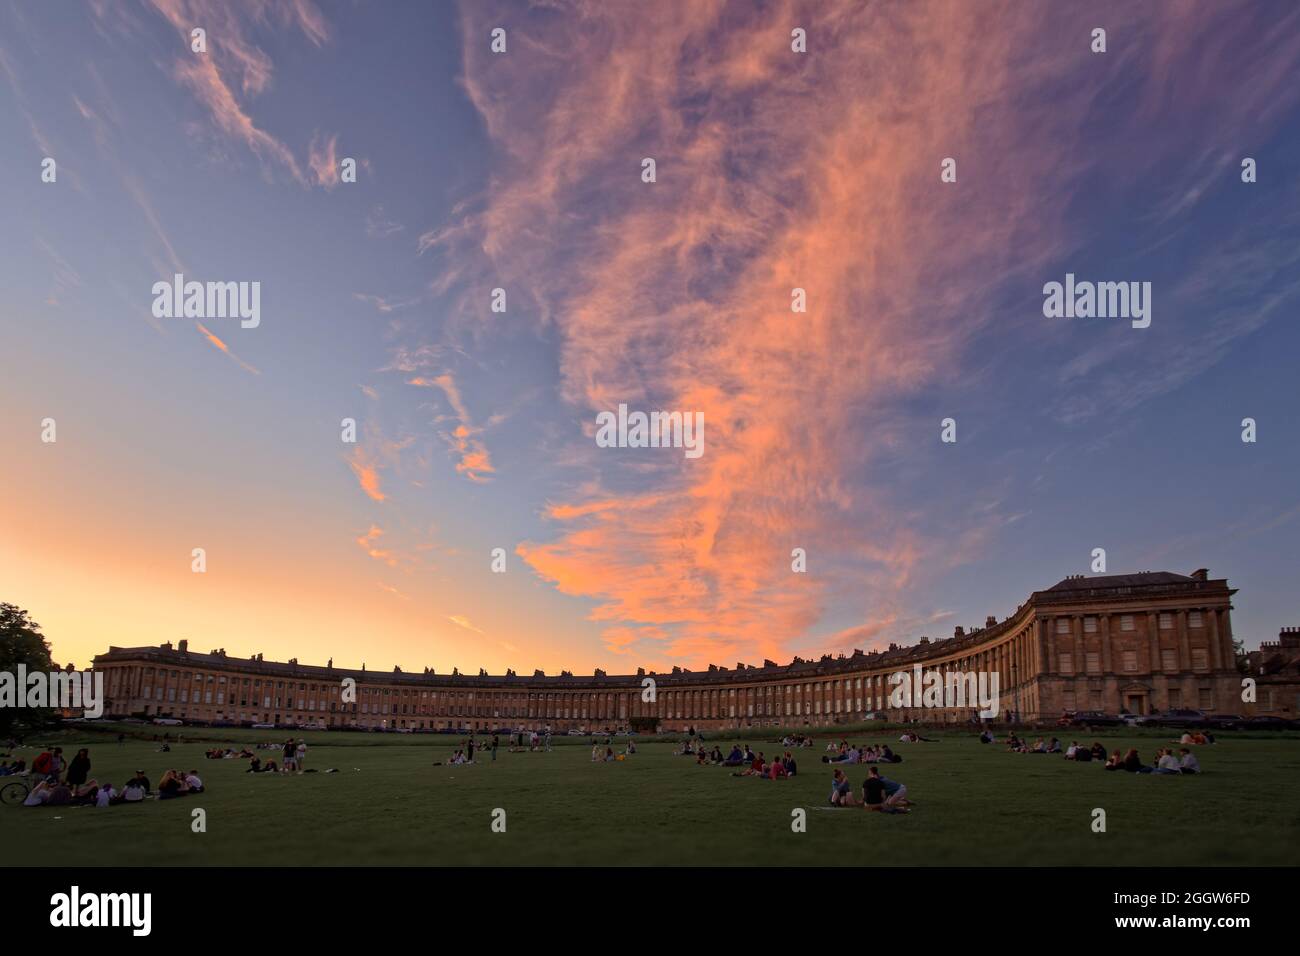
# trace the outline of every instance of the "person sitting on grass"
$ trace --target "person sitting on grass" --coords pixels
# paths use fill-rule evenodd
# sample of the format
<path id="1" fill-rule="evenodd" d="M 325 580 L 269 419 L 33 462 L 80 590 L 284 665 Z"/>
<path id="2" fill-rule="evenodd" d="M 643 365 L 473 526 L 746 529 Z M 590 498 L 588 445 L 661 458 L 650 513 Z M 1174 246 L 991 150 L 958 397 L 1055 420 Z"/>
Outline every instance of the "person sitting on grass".
<path id="1" fill-rule="evenodd" d="M 1102 762 L 1106 760 L 1107 755 L 1104 746 L 1099 742 L 1094 742 L 1091 748 L 1091 758 L 1095 761 Z"/>
<path id="2" fill-rule="evenodd" d="M 100 786 L 95 796 L 95 804 L 96 808 L 105 808 L 116 802 L 119 795 L 113 788 L 111 784 L 106 782 Z"/>
<path id="3" fill-rule="evenodd" d="M 910 802 L 907 796 L 907 790 L 906 786 L 881 775 L 880 778 L 884 784 L 886 796 L 884 806 L 898 810 L 910 807 Z"/>
<path id="4" fill-rule="evenodd" d="M 627 755 L 635 755 L 637 752 L 636 748 L 635 741 L 629 738 L 626 751 Z"/>
<path id="5" fill-rule="evenodd" d="M 606 747 L 604 756 L 603 760 L 607 762 L 615 760 L 615 755 L 612 747 Z"/>
<path id="6" fill-rule="evenodd" d="M 1152 772 L 1160 774 L 1181 774 L 1181 767 L 1177 757 L 1175 757 L 1171 749 L 1167 748 L 1160 748 L 1157 753 L 1157 762 L 1155 767 Z"/>
<path id="7" fill-rule="evenodd" d="M 850 746 L 846 749 L 842 750 L 835 756 L 822 756 L 823 763 L 837 763 L 856 764 L 860 762 L 861 753 L 856 747 Z"/>
<path id="8" fill-rule="evenodd" d="M 863 789 L 863 807 L 869 811 L 893 814 L 910 812 L 906 799 L 906 787 L 881 776 L 877 767 L 871 767 Z"/>
<path id="9" fill-rule="evenodd" d="M 797 764 L 790 751 L 786 751 L 783 758 L 782 763 L 787 777 L 794 777 L 797 773 Z"/>
<path id="10" fill-rule="evenodd" d="M 1120 769 L 1133 773 L 1152 773 L 1152 768 L 1142 764 L 1138 752 L 1135 748 L 1131 748 L 1124 756 Z"/>
<path id="11" fill-rule="evenodd" d="M 1068 748 L 1065 750 L 1064 759 L 1069 760 L 1076 760 L 1079 749 L 1077 741 L 1072 741 Z"/>
<path id="12" fill-rule="evenodd" d="M 1123 769 L 1123 758 L 1119 750 L 1117 749 L 1111 752 L 1104 765 L 1104 770 L 1113 771 Z"/>
<path id="13" fill-rule="evenodd" d="M 838 768 L 833 772 L 832 787 L 829 800 L 832 806 L 854 806 L 854 798 L 851 786 L 843 770 Z"/>
<path id="14" fill-rule="evenodd" d="M 981 733 L 979 737 L 981 744 L 989 744 L 993 743 L 995 739 L 993 733 L 986 727 Z"/>
<path id="15" fill-rule="evenodd" d="M 763 753 L 759 752 L 752 760 L 748 768 L 743 773 L 743 775 L 752 776 L 762 776 L 766 762 Z"/>
<path id="16" fill-rule="evenodd" d="M 1024 745 L 1013 731 L 1008 735 L 1007 744 L 1007 748 L 1009 752 L 1022 752 Z"/>
<path id="17" fill-rule="evenodd" d="M 1180 752 L 1181 756 L 1179 763 L 1182 774 L 1199 774 L 1201 771 L 1197 757 L 1186 748 L 1181 748 Z"/>
<path id="18" fill-rule="evenodd" d="M 184 795 L 183 781 L 178 778 L 174 770 L 167 770 L 161 779 L 159 786 L 158 799 L 162 800 L 176 798 Z"/>
<path id="19" fill-rule="evenodd" d="M 190 793 L 199 793 L 204 791 L 203 783 L 196 770 L 192 769 L 183 779 Z"/>
<path id="20" fill-rule="evenodd" d="M 1048 752 L 1047 747 L 1043 739 L 1039 738 L 1035 743 L 1030 751 L 1027 752 L 1038 754 L 1044 754 Z"/>
<path id="21" fill-rule="evenodd" d="M 591 762 L 599 762 L 602 758 L 601 750 L 598 744 L 593 743 L 591 754 Z"/>
<path id="22" fill-rule="evenodd" d="M 755 758 L 755 755 L 748 744 L 744 745 L 743 759 L 746 764 L 752 764 Z"/>
<path id="23" fill-rule="evenodd" d="M 888 745 L 884 745 L 879 755 L 878 761 L 888 763 L 902 763 L 902 757 L 892 751 Z"/>

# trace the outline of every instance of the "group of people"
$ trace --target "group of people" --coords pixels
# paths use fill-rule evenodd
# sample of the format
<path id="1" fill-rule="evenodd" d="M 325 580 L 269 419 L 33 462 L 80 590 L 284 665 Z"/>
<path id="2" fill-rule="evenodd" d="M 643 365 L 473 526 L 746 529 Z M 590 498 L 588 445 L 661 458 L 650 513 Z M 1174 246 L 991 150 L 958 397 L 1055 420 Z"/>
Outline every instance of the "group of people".
<path id="1" fill-rule="evenodd" d="M 797 763 L 793 757 L 791 752 L 787 750 L 783 756 L 774 756 L 770 762 L 766 760 L 765 755 L 761 751 L 752 756 L 750 763 L 741 771 L 733 772 L 733 776 L 746 777 L 754 777 L 773 780 L 790 778 L 797 775 Z"/>
<path id="2" fill-rule="evenodd" d="M 149 779 L 142 770 L 137 770 L 120 791 L 107 781 L 101 782 L 89 777 L 91 763 L 88 748 L 81 748 L 65 766 L 62 748 L 55 747 L 43 751 L 33 760 L 30 776 L 37 780 L 23 801 L 24 807 L 84 805 L 102 807 L 125 803 L 141 802 L 153 794 Z M 204 785 L 196 770 L 184 771 L 169 768 L 163 775 L 157 791 L 157 799 L 169 799 L 203 791 Z"/>
<path id="3" fill-rule="evenodd" d="M 552 748 L 551 740 L 552 736 L 549 727 L 545 731 L 541 732 L 534 730 L 527 732 L 521 731 L 511 735 L 511 744 L 507 751 L 512 752 L 526 751 L 533 752 L 539 751 L 550 752 Z"/>
<path id="4" fill-rule="evenodd" d="M 822 756 L 822 762 L 827 763 L 863 764 L 870 763 L 902 763 L 902 757 L 891 750 L 887 744 L 876 746 L 870 745 L 863 747 L 842 741 L 836 751 L 834 756 Z"/>
<path id="5" fill-rule="evenodd" d="M 245 747 L 237 752 L 228 747 L 226 748 L 213 748 L 205 752 L 206 759 L 246 759 L 251 758 L 255 755 Z"/>
<path id="6" fill-rule="evenodd" d="M 1008 751 L 1020 753 L 1045 754 L 1062 754 L 1061 742 L 1053 736 L 1047 743 L 1041 737 L 1031 746 L 1028 741 L 1020 738 L 1013 731 L 1008 738 Z"/>
<path id="7" fill-rule="evenodd" d="M 911 804 L 904 784 L 882 776 L 877 766 L 871 766 L 864 782 L 860 804 L 844 769 L 836 768 L 833 773 L 830 805 L 840 807 L 860 806 L 869 811 L 893 814 L 910 812 Z"/>
<path id="8" fill-rule="evenodd" d="M 617 754 L 607 740 L 605 746 L 593 741 L 591 756 L 591 762 L 608 762 L 623 761 L 637 753 L 635 742 L 629 738 L 625 750 Z"/>
<path id="9" fill-rule="evenodd" d="M 780 739 L 781 746 L 786 748 L 801 747 L 811 747 L 815 744 L 813 738 L 804 734 L 789 734 Z"/>
<path id="10" fill-rule="evenodd" d="M 1136 748 L 1130 748 L 1122 757 L 1118 749 L 1114 750 L 1104 765 L 1104 769 L 1124 771 L 1134 773 L 1173 774 L 1199 774 L 1201 770 L 1198 760 L 1187 747 L 1182 747 L 1179 755 L 1175 755 L 1172 748 L 1161 748 L 1157 750 L 1155 767 L 1143 763 Z"/>
<path id="11" fill-rule="evenodd" d="M 1101 743 L 1095 742 L 1090 748 L 1079 744 L 1074 740 L 1067 749 L 1064 756 L 1066 760 L 1080 762 L 1101 761 L 1106 760 L 1106 752 Z"/>

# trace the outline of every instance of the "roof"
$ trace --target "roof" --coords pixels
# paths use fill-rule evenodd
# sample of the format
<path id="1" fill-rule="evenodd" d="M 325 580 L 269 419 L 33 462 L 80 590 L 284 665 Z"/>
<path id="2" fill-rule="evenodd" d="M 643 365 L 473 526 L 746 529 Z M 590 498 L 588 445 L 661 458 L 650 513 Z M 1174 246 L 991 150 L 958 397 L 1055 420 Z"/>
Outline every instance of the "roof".
<path id="1" fill-rule="evenodd" d="M 1144 572 L 1114 575 L 1104 575 L 1091 577 L 1083 576 L 1069 577 L 1059 582 L 1044 593 L 1091 590 L 1099 589 L 1194 583 L 1196 579 L 1190 576 L 1164 571 L 1159 572 Z"/>

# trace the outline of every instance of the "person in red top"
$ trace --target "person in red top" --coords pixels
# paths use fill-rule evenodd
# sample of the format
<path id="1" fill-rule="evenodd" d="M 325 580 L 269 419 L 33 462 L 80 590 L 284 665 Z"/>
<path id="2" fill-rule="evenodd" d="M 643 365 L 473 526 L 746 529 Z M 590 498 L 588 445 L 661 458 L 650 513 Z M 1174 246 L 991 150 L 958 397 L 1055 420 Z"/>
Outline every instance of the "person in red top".
<path id="1" fill-rule="evenodd" d="M 769 769 L 769 775 L 770 779 L 775 780 L 779 778 L 786 777 L 787 775 L 784 765 L 780 759 L 773 759 Z"/>
<path id="2" fill-rule="evenodd" d="M 52 754 L 47 750 L 38 755 L 34 760 L 32 764 L 32 773 L 37 776 L 43 778 L 53 772 L 54 762 Z"/>

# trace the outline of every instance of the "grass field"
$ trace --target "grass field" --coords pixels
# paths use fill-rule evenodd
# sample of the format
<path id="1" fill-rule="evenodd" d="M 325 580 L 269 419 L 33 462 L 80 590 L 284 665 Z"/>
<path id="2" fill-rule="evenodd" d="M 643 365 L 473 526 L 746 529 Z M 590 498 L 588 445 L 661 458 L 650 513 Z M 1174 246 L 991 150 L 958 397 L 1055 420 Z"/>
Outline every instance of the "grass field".
<path id="1" fill-rule="evenodd" d="M 1205 774 L 1191 777 L 1107 773 L 1097 763 L 1075 764 L 1054 756 L 1022 755 L 980 744 L 971 733 L 927 732 L 936 743 L 900 744 L 897 731 L 850 735 L 852 740 L 891 744 L 905 761 L 881 771 L 906 784 L 917 805 L 910 815 L 888 816 L 826 807 L 831 769 L 819 762 L 828 733 L 816 748 L 796 751 L 800 772 L 794 780 L 775 782 L 733 777 L 728 768 L 696 766 L 693 758 L 673 756 L 674 743 L 641 742 L 639 754 L 624 762 L 592 764 L 587 739 L 563 739 L 551 753 L 507 753 L 462 767 L 432 766 L 448 758 L 459 738 L 308 732 L 309 766 L 338 774 L 245 774 L 246 760 L 205 760 L 208 742 L 173 743 L 171 754 L 157 753 L 158 744 L 133 738 L 120 746 L 104 734 L 65 731 L 50 737 L 70 758 L 78 746 L 91 747 L 91 777 L 120 785 L 139 767 L 156 785 L 165 767 L 197 768 L 209 789 L 199 796 L 106 808 L 0 808 L 0 857 L 6 865 L 112 866 L 179 865 L 715 864 L 720 865 L 1295 865 L 1300 862 L 1300 737 L 1223 735 L 1219 744 L 1197 748 Z M 1093 734 L 1108 750 L 1136 746 L 1146 763 L 1169 734 L 1132 730 Z M 206 731 L 202 733 L 233 743 L 283 739 L 282 731 Z M 752 732 L 738 738 L 771 755 L 773 738 Z M 794 808 L 807 808 L 807 831 L 791 832 Z M 207 832 L 191 832 L 191 810 L 205 809 Z M 1092 810 L 1106 810 L 1107 833 L 1091 832 Z M 506 810 L 506 833 L 491 832 L 493 809 Z M 865 767 L 847 767 L 859 797 Z M 38 750 L 18 751 L 30 761 Z"/>

